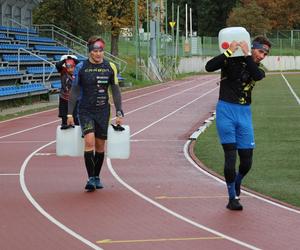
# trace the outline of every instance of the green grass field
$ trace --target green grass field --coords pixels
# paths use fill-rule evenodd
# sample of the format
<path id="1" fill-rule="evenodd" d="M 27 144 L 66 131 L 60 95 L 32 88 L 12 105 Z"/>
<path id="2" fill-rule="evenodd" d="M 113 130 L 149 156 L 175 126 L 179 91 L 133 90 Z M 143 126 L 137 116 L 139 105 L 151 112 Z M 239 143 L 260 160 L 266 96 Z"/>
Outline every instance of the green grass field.
<path id="1" fill-rule="evenodd" d="M 286 84 L 281 75 L 269 75 L 262 81 L 257 83 L 253 93 L 253 101 L 252 106 L 256 145 L 253 162 L 252 169 L 244 180 L 243 185 L 258 192 L 299 207 L 300 207 L 300 106 Z M 218 141 L 215 122 L 197 140 L 195 150 L 197 157 L 207 166 L 223 176 L 223 153 L 222 148 Z M 300 74 L 285 74 L 286 78 L 300 99 Z"/>

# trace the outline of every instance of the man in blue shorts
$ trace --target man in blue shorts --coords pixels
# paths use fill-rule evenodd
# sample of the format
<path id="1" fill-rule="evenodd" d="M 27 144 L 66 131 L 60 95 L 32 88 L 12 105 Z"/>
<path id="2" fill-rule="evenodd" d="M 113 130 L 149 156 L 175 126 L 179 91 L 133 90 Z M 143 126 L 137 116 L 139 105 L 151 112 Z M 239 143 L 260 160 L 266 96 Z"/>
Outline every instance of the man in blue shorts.
<path id="1" fill-rule="evenodd" d="M 247 43 L 243 41 L 239 42 L 233 41 L 225 52 L 211 59 L 206 65 L 206 71 L 211 72 L 221 69 L 221 76 L 219 98 L 216 109 L 216 122 L 219 138 L 223 148 L 225 157 L 224 172 L 229 198 L 227 208 L 231 210 L 242 210 L 243 208 L 239 201 L 240 189 L 242 180 L 251 168 L 252 162 L 253 150 L 255 146 L 251 109 L 251 92 L 256 82 L 264 78 L 265 74 L 264 70 L 260 67 L 260 61 L 264 59 L 268 54 L 272 44 L 263 36 L 258 36 L 253 40 L 251 50 L 248 47 Z M 231 57 L 238 47 L 242 49 L 244 56 L 240 57 Z M 237 174 L 235 168 L 237 151 L 240 159 L 239 170 Z"/>
<path id="2" fill-rule="evenodd" d="M 75 79 L 72 86 L 71 97 L 68 104 L 68 125 L 74 125 L 74 120 L 72 114 L 78 98 L 78 117 L 84 138 L 85 144 L 84 157 L 88 178 L 85 188 L 88 192 L 97 189 L 103 188 L 100 178 L 100 173 L 104 158 L 105 141 L 107 138 L 107 131 L 109 123 L 110 115 L 109 93 L 108 92 L 110 86 L 116 111 L 116 124 L 121 125 L 124 114 L 122 110 L 120 89 L 118 84 L 117 71 L 115 64 L 104 59 L 104 53 L 105 43 L 103 39 L 94 35 L 88 41 L 89 58 L 86 60 L 76 65 L 74 76 Z"/>

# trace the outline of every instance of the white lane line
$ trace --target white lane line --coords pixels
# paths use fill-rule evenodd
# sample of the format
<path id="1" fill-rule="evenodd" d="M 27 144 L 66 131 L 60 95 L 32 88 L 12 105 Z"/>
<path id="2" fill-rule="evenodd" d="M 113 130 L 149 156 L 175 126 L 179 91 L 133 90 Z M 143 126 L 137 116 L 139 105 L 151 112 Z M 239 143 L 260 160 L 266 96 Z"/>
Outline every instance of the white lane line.
<path id="1" fill-rule="evenodd" d="M 126 99 L 123 101 L 125 102 L 133 100 L 144 97 L 150 95 L 167 90 L 170 90 L 168 89 L 176 87 L 192 82 L 197 80 L 195 79 L 193 80 L 192 80 L 181 82 L 177 84 L 167 86 L 163 88 L 161 88 L 157 90 L 151 91 L 153 92 L 148 92 L 144 94 L 141 94 L 137 96 Z M 214 80 L 214 81 L 218 78 L 213 78 L 215 79 L 210 79 L 209 81 L 213 81 Z M 127 93 L 126 91 L 125 93 Z"/>
<path id="2" fill-rule="evenodd" d="M 9 134 L 2 136 L 0 136 L 0 139 L 15 135 L 26 132 L 33 130 L 37 128 L 38 128 L 52 124 L 57 122 L 61 120 L 56 120 L 54 121 L 53 121 L 39 125 L 23 130 Z"/>
<path id="3" fill-rule="evenodd" d="M 177 109 L 165 116 L 159 119 L 152 123 L 140 130 L 132 134 L 131 137 L 135 136 L 135 135 L 140 133 L 145 130 L 149 128 L 163 120 L 181 110 L 193 103 L 206 96 L 212 92 L 219 88 L 219 86 L 216 87 L 206 92 L 200 96 L 189 102 Z"/>
<path id="4" fill-rule="evenodd" d="M 151 103 L 147 104 L 136 109 L 130 111 L 124 114 L 127 115 L 128 115 L 135 112 L 145 108 L 149 107 L 153 105 L 161 102 L 176 96 L 191 90 L 205 85 L 208 84 L 214 80 L 214 79 L 202 83 L 192 87 L 176 93 L 171 95 L 155 101 Z M 220 87 L 218 86 L 213 89 L 214 91 L 217 87 L 218 88 Z M 195 101 L 200 98 L 202 97 L 198 97 Z"/>
<path id="5" fill-rule="evenodd" d="M 0 144 L 21 144 L 26 143 L 24 144 L 29 143 L 47 143 L 50 141 L 0 141 Z"/>
<path id="6" fill-rule="evenodd" d="M 190 142 L 190 140 L 186 142 L 183 149 L 185 157 L 197 170 L 219 182 L 224 184 L 225 186 L 225 182 L 219 178 L 211 174 L 203 169 L 198 165 L 193 160 L 190 156 L 188 152 L 188 146 Z M 300 214 L 300 211 L 277 203 L 272 201 L 256 195 L 252 193 L 242 190 L 241 191 L 241 192 L 255 198 L 280 208 L 299 214 Z"/>
<path id="7" fill-rule="evenodd" d="M 118 181 L 120 183 L 129 190 L 146 201 L 164 211 L 183 221 L 184 221 L 196 227 L 211 233 L 213 234 L 224 238 L 239 245 L 243 246 L 250 249 L 258 250 L 259 248 L 229 236 L 210 228 L 198 223 L 183 216 L 171 210 L 141 193 L 121 179 L 119 175 L 117 174 L 112 165 L 111 161 L 107 156 L 107 165 L 111 173 Z M 219 88 L 220 87 L 216 87 L 208 91 L 197 98 L 187 103 L 181 107 L 152 123 L 140 130 L 132 134 L 131 137 L 132 137 L 144 131 L 154 125 L 170 116 L 198 100 L 209 94 L 215 90 Z"/>
<path id="8" fill-rule="evenodd" d="M 256 247 L 226 235 L 215 230 L 198 223 L 183 216 L 171 210 L 157 202 L 144 195 L 138 191 L 121 179 L 115 171 L 112 166 L 111 161 L 108 157 L 107 159 L 107 164 L 109 169 L 111 173 L 118 181 L 120 183 L 126 188 L 136 195 L 158 208 L 177 218 L 178 219 L 190 224 L 196 227 L 228 240 L 237 244 L 253 250 L 257 250 L 260 249 Z"/>
<path id="9" fill-rule="evenodd" d="M 33 156 L 39 154 L 38 152 L 56 142 L 57 141 L 53 141 L 41 147 L 30 154 L 23 163 L 20 172 L 20 176 L 19 178 L 21 187 L 26 197 L 37 210 L 50 221 L 66 232 L 82 242 L 87 245 L 92 247 L 92 248 L 97 250 L 101 250 L 103 249 L 99 247 L 93 243 L 84 238 L 57 220 L 43 209 L 36 201 L 32 196 L 27 188 L 25 181 L 25 171 L 28 163 Z M 24 130 L 14 133 L 15 134 L 21 133 L 27 131 L 43 126 L 47 125 L 52 123 L 45 123 L 47 124 L 40 125 L 33 128 L 28 129 Z M 5 136 L 3 137 L 7 137 L 14 134 L 10 134 Z M 134 111 L 129 112 L 132 113 L 136 111 Z M 158 102 L 154 102 L 153 104 L 154 104 Z M 184 92 L 186 91 L 182 91 L 182 93 Z M 58 121 L 53 121 L 55 122 L 59 121 L 57 120 Z"/>
<path id="10" fill-rule="evenodd" d="M 131 139 L 130 142 L 174 142 L 185 141 L 185 139 L 179 140 L 181 139 Z"/>
<path id="11" fill-rule="evenodd" d="M 27 188 L 25 181 L 25 171 L 28 163 L 33 156 L 38 152 L 46 147 L 50 146 L 51 144 L 55 143 L 55 141 L 51 141 L 33 152 L 25 159 L 20 170 L 20 175 L 19 179 L 21 187 L 26 197 L 37 210 L 50 221 L 67 233 L 69 234 L 91 248 L 97 250 L 102 250 L 102 248 L 101 248 L 90 241 L 86 239 L 77 233 L 60 222 L 43 209 L 36 201 L 32 196 Z"/>
<path id="12" fill-rule="evenodd" d="M 1 174 L 0 175 L 1 176 L 19 176 L 19 173 L 3 173 Z"/>
<path id="13" fill-rule="evenodd" d="M 300 99 L 299 98 L 291 86 L 288 81 L 282 73 L 281 74 L 282 78 L 284 79 L 288 87 L 295 98 L 298 104 L 300 105 Z"/>
<path id="14" fill-rule="evenodd" d="M 41 114 L 46 112 L 50 112 L 58 109 L 56 108 L 52 109 L 39 112 L 26 115 L 10 119 L 2 121 L 0 121 L 0 124 L 3 123 L 12 121 L 24 118 L 27 118 L 32 116 Z"/>
<path id="15" fill-rule="evenodd" d="M 207 84 L 216 80 L 217 79 L 211 79 L 207 81 L 192 87 L 184 90 L 172 95 L 166 97 L 153 102 L 126 113 L 124 114 L 127 115 L 128 115 L 139 110 L 146 108 L 157 103 L 159 103 L 165 100 L 181 94 L 185 92 L 189 91 L 195 88 L 203 86 Z M 43 124 L 30 128 L 20 131 L 5 135 L 4 136 L 0 136 L 0 139 L 4 138 L 18 134 L 32 130 L 40 127 L 44 126 L 60 121 L 60 119 L 47 123 Z M 140 96 L 144 96 L 144 93 L 143 95 Z"/>

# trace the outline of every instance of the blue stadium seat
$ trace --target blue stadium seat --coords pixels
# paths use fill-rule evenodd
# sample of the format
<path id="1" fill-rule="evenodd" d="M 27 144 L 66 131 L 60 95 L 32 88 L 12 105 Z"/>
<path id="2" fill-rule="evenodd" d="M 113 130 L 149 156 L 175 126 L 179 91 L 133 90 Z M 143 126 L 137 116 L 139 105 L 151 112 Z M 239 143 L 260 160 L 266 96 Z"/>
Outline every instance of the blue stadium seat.
<path id="1" fill-rule="evenodd" d="M 65 47 L 61 46 L 50 46 L 40 45 L 36 45 L 33 47 L 37 50 L 44 51 L 60 51 L 67 52 L 69 49 Z"/>
<path id="2" fill-rule="evenodd" d="M 20 55 L 20 61 L 23 62 L 42 61 L 40 58 L 30 55 Z M 4 54 L 2 56 L 2 60 L 4 61 L 13 62 L 17 62 L 18 60 L 18 55 L 14 55 Z M 39 57 L 41 57 L 47 60 L 49 60 L 49 58 L 47 56 L 43 55 L 39 55 Z"/>
<path id="3" fill-rule="evenodd" d="M 28 29 L 24 28 L 12 27 L 4 26 L 0 26 L 0 31 L 3 31 L 8 32 L 6 31 L 17 33 L 26 33 L 28 32 L 32 34 L 37 34 L 37 31 L 34 29 Z"/>
<path id="4" fill-rule="evenodd" d="M 26 70 L 28 74 L 43 74 L 43 72 L 48 73 L 56 73 L 57 71 L 58 70 L 54 67 L 49 66 L 47 67 L 38 66 L 36 67 L 32 66 L 34 67 L 27 67 Z"/>
<path id="5" fill-rule="evenodd" d="M 22 44 L 0 44 L 0 50 L 18 50 L 20 48 L 26 48 L 26 45 Z"/>
<path id="6" fill-rule="evenodd" d="M 1 96 L 13 95 L 16 94 L 16 86 L 1 86 L 0 89 L 1 89 L 0 94 L 1 92 Z"/>
<path id="7" fill-rule="evenodd" d="M 31 36 L 19 35 L 15 35 L 15 39 L 17 40 L 24 41 L 28 41 L 26 40 L 34 42 L 41 42 L 54 43 L 56 42 L 52 39 L 47 37 L 41 37 Z"/>
<path id="8" fill-rule="evenodd" d="M 7 67 L 9 68 L 0 68 L 0 76 L 4 76 L 17 75 L 21 75 L 22 73 L 17 71 L 17 68 L 11 67 Z"/>
<path id="9" fill-rule="evenodd" d="M 59 81 L 55 81 L 57 82 L 52 82 L 51 84 L 51 88 L 54 89 L 60 89 L 61 87 L 61 82 Z"/>

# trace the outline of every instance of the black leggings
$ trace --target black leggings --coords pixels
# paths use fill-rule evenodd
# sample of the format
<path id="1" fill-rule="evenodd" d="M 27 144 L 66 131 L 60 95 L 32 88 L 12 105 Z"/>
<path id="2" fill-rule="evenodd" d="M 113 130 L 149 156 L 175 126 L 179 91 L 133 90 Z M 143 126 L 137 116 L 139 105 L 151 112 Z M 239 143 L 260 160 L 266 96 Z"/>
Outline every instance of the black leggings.
<path id="1" fill-rule="evenodd" d="M 239 159 L 240 157 L 239 173 L 244 177 L 249 171 L 252 165 L 253 149 L 238 149 L 237 151 L 235 144 L 222 144 L 224 152 L 225 161 L 224 166 L 224 174 L 226 182 L 227 183 L 231 183 L 235 181 L 236 173 L 235 169 L 236 161 L 236 153 L 238 150 Z"/>

